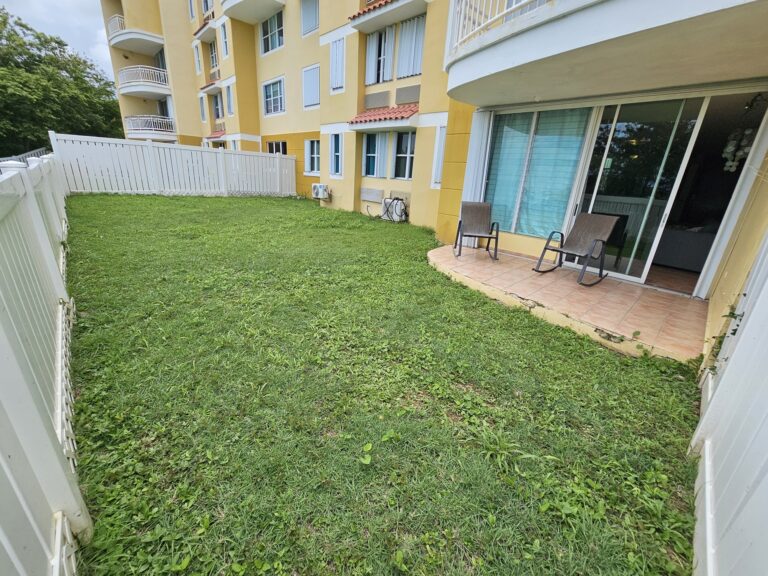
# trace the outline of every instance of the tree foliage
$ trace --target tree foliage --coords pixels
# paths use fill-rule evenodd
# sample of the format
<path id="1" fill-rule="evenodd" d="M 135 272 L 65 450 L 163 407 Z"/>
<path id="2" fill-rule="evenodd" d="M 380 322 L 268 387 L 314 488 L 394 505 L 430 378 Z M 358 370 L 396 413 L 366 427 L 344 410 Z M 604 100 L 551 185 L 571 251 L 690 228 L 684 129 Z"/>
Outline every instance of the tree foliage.
<path id="1" fill-rule="evenodd" d="M 114 91 L 114 86 L 91 61 L 71 51 L 63 39 L 38 32 L 0 6 L 0 156 L 12 155 L 48 145 L 47 130 L 97 136 L 122 136 L 122 130 L 118 104 Z"/>

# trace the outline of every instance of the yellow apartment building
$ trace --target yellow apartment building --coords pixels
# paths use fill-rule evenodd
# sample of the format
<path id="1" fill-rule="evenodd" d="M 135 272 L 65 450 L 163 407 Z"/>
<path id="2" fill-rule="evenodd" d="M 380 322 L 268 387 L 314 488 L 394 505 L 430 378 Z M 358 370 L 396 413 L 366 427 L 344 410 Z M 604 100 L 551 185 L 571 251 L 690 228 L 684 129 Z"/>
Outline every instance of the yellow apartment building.
<path id="1" fill-rule="evenodd" d="M 740 295 L 768 226 L 768 131 L 765 118 L 768 105 L 768 39 L 761 24 L 768 21 L 768 4 L 763 0 L 703 0 L 695 2 L 608 0 L 374 0 L 102 0 L 126 137 L 292 155 L 297 157 L 297 193 L 309 197 L 313 183 L 327 184 L 331 194 L 322 206 L 379 215 L 387 197 L 404 199 L 411 223 L 434 229 L 442 242 L 453 242 L 462 200 L 488 201 L 501 227 L 501 249 L 536 257 L 551 230 L 568 230 L 579 212 L 618 214 L 619 229 L 609 244 L 609 271 L 617 278 L 641 284 L 654 283 L 662 271 L 689 285 L 688 294 L 710 300 L 706 351 L 724 329 L 729 309 Z"/>

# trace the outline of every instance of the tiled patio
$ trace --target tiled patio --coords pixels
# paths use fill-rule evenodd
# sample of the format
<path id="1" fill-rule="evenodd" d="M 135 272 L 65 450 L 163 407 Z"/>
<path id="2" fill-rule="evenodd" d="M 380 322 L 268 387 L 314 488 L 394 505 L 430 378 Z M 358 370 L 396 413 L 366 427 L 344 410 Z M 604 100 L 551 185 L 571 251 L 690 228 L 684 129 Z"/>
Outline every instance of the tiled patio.
<path id="1" fill-rule="evenodd" d="M 555 324 L 566 326 L 589 336 L 605 345 L 626 353 L 637 355 L 646 350 L 654 354 L 684 361 L 697 357 L 703 350 L 708 302 L 648 286 L 607 278 L 594 287 L 583 287 L 576 283 L 577 272 L 567 269 L 560 269 L 547 274 L 533 272 L 534 259 L 500 252 L 498 261 L 492 261 L 484 250 L 465 248 L 461 257 L 454 257 L 451 246 L 443 246 L 431 251 L 427 257 L 434 267 L 461 282 L 509 305 L 527 306 L 533 313 Z"/>

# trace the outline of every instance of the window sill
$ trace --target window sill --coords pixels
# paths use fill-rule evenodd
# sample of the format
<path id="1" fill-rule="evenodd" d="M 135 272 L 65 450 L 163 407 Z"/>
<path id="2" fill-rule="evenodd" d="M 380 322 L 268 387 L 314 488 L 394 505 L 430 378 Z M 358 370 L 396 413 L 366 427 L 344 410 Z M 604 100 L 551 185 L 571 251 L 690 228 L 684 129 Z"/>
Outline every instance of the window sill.
<path id="1" fill-rule="evenodd" d="M 272 54 L 284 48 L 285 44 L 282 45 L 277 47 L 270 50 L 266 52 L 262 51 L 260 56 L 267 56 Z"/>
<path id="2" fill-rule="evenodd" d="M 316 172 L 303 172 L 303 175 L 306 177 L 318 177 L 320 176 L 320 172 L 318 171 Z"/>
<path id="3" fill-rule="evenodd" d="M 285 111 L 281 111 L 279 112 L 265 113 L 264 116 L 265 118 L 270 117 L 274 117 L 284 115 L 287 113 Z"/>
<path id="4" fill-rule="evenodd" d="M 343 180 L 343 174 L 329 174 L 329 178 L 335 180 Z"/>

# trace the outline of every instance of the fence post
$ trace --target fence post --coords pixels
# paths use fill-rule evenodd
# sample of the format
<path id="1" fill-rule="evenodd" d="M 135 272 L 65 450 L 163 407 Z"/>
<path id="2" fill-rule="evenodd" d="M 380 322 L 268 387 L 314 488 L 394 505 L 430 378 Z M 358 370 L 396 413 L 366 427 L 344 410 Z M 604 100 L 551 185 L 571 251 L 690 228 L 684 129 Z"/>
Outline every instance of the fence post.
<path id="1" fill-rule="evenodd" d="M 58 173 L 58 178 L 62 185 L 63 195 L 65 197 L 71 193 L 70 185 L 63 168 L 63 153 L 55 131 L 48 131 L 48 134 L 51 145 L 52 155 L 53 156 L 59 160 L 55 168 Z M 41 158 L 51 157 L 51 155 L 46 155 Z"/>
<path id="2" fill-rule="evenodd" d="M 163 194 L 166 192 L 160 188 L 160 177 L 155 148 L 153 142 L 150 140 L 146 140 L 145 143 L 147 148 L 148 160 L 148 165 L 147 167 L 151 191 L 159 194 Z"/>
<path id="3" fill-rule="evenodd" d="M 224 195 L 229 195 L 228 188 L 228 181 L 226 169 L 226 165 L 224 148 L 222 146 L 217 150 L 219 151 L 217 156 L 219 177 L 219 185 Z"/>
<path id="4" fill-rule="evenodd" d="M 276 195 L 280 195 L 282 187 L 282 164 L 281 160 L 282 156 L 279 154 L 275 155 L 277 167 L 276 172 L 276 182 L 277 186 Z"/>

